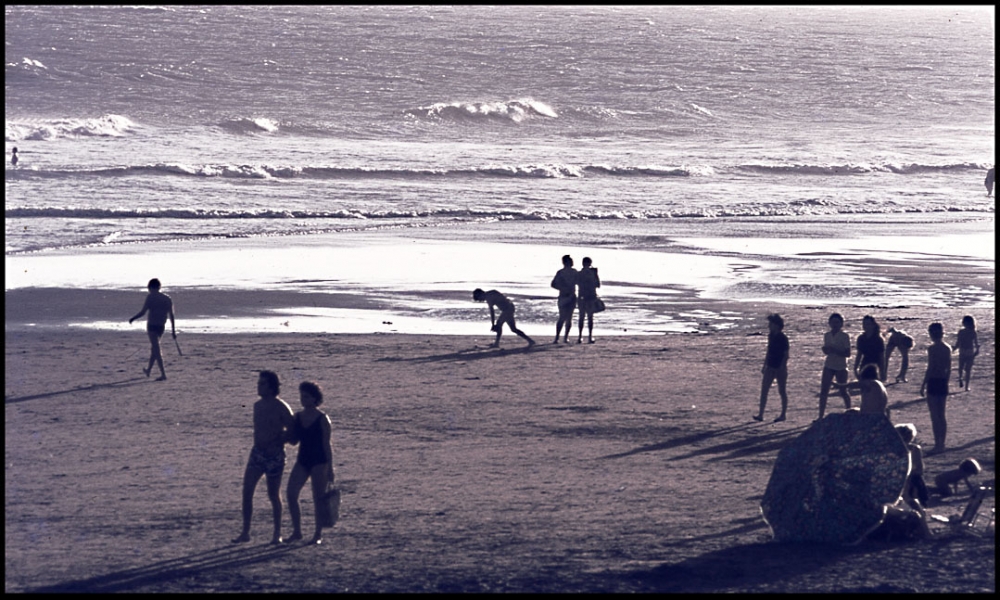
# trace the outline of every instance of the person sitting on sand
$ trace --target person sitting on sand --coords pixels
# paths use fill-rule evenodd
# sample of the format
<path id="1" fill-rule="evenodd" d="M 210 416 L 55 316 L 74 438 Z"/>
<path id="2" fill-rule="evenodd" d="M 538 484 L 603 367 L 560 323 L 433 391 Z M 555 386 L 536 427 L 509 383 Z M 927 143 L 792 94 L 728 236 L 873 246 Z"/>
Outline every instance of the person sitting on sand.
<path id="1" fill-rule="evenodd" d="M 253 444 L 245 470 L 242 493 L 242 508 L 243 526 L 241 534 L 231 541 L 235 543 L 248 542 L 253 509 L 253 498 L 256 486 L 262 476 L 266 476 L 267 491 L 272 507 L 274 524 L 272 544 L 282 544 L 280 532 L 282 509 L 279 491 L 285 462 L 284 444 L 292 439 L 295 421 L 291 408 L 279 396 L 280 382 L 276 373 L 264 370 L 259 372 L 257 388 L 260 399 L 253 406 Z"/>
<path id="2" fill-rule="evenodd" d="M 943 497 L 947 497 L 958 491 L 958 484 L 963 481 L 971 493 L 977 488 L 970 482 L 970 478 L 981 473 L 981 467 L 978 462 L 973 458 L 967 458 L 961 462 L 958 468 L 941 473 L 934 478 L 935 486 L 928 491 L 932 492 Z"/>
<path id="3" fill-rule="evenodd" d="M 485 301 L 489 307 L 491 322 L 491 331 L 496 333 L 495 343 L 490 344 L 490 347 L 498 347 L 502 333 L 502 327 L 506 323 L 511 331 L 528 342 L 529 347 L 536 343 L 531 338 L 515 326 L 515 304 L 497 290 L 484 291 L 478 287 L 473 293 L 473 299 L 478 302 Z M 500 310 L 499 318 L 495 313 L 495 308 Z"/>
<path id="4" fill-rule="evenodd" d="M 959 352 L 958 368 L 958 381 L 960 390 L 963 386 L 963 375 L 965 391 L 969 391 L 969 385 L 971 377 L 971 369 L 973 365 L 975 357 L 978 356 L 980 348 L 976 331 L 976 325 L 975 318 L 970 315 L 965 315 L 962 320 L 962 324 L 963 328 L 958 332 L 957 337 L 956 345 L 952 352 L 956 350 Z"/>
<path id="5" fill-rule="evenodd" d="M 579 330 L 577 344 L 581 343 L 585 316 L 588 322 L 588 343 L 594 343 L 593 332 L 593 318 L 597 308 L 598 297 L 596 289 L 602 286 L 598 274 L 597 268 L 592 268 L 592 259 L 586 256 L 582 262 L 582 267 L 578 275 L 579 299 L 578 303 L 579 313 Z"/>
<path id="6" fill-rule="evenodd" d="M 846 384 L 848 379 L 847 360 L 851 353 L 851 342 L 849 337 L 842 329 L 845 319 L 838 313 L 833 313 L 829 318 L 828 323 L 831 330 L 824 334 L 824 339 L 822 350 L 826 356 L 821 377 L 821 386 L 819 398 L 819 420 L 824 416 L 830 387 L 834 380 L 842 384 Z M 851 397 L 842 386 L 839 391 L 844 400 L 846 409 L 851 409 Z"/>
<path id="7" fill-rule="evenodd" d="M 878 367 L 874 364 L 867 364 L 861 368 L 858 381 L 845 384 L 835 383 L 849 391 L 859 390 L 861 395 L 860 413 L 865 414 L 881 414 L 889 416 L 886 387 L 878 378 Z"/>
<path id="8" fill-rule="evenodd" d="M 782 404 L 781 413 L 773 422 L 783 422 L 786 418 L 788 399 L 786 391 L 787 375 L 787 363 L 789 356 L 789 340 L 783 332 L 784 321 L 780 315 L 772 314 L 767 317 L 769 328 L 769 337 L 763 366 L 761 372 L 763 377 L 760 396 L 759 413 L 752 418 L 758 421 L 762 421 L 770 387 L 776 378 L 778 383 L 778 389 Z"/>
<path id="9" fill-rule="evenodd" d="M 142 370 L 148 378 L 155 361 L 159 367 L 161 375 L 156 381 L 166 380 L 160 345 L 160 338 L 164 332 L 167 318 L 171 321 L 172 337 L 176 340 L 175 320 L 172 301 L 170 297 L 160 292 L 161 283 L 158 279 L 154 278 L 148 282 L 148 293 L 141 311 L 128 320 L 130 324 L 135 320 L 141 318 L 148 310 L 149 314 L 147 321 L 147 332 L 151 345 L 151 352 L 148 367 Z"/>
<path id="10" fill-rule="evenodd" d="M 288 480 L 287 498 L 293 526 L 293 533 L 288 541 L 302 540 L 299 495 L 307 479 L 311 479 L 312 492 L 316 516 L 320 511 L 320 504 L 328 486 L 334 479 L 331 443 L 331 425 L 329 417 L 317 407 L 324 401 L 322 392 L 317 383 L 306 381 L 299 385 L 300 399 L 303 410 L 295 414 L 291 444 L 299 443 L 298 455 Z M 310 543 L 319 545 L 322 541 L 322 527 L 317 516 L 314 535 Z"/>
<path id="11" fill-rule="evenodd" d="M 913 346 L 914 342 L 913 338 L 901 330 L 890 327 L 888 330 L 888 338 L 886 343 L 885 356 L 886 363 L 885 372 L 888 373 L 888 360 L 894 349 L 898 348 L 901 356 L 901 364 L 899 373 L 895 379 L 896 383 L 902 382 L 906 382 L 906 376 L 909 365 L 908 355 L 910 350 Z"/>
<path id="12" fill-rule="evenodd" d="M 927 505 L 929 493 L 923 477 L 923 453 L 920 445 L 915 442 L 917 431 L 913 424 L 901 424 L 894 427 L 907 446 L 910 460 L 910 470 L 902 492 L 902 497 L 912 508 L 922 508 Z"/>
<path id="13" fill-rule="evenodd" d="M 942 452 L 945 448 L 947 430 L 946 413 L 946 401 L 948 394 L 948 386 L 951 369 L 951 359 L 952 349 L 943 339 L 944 331 L 941 323 L 935 322 L 928 327 L 928 333 L 933 343 L 928 348 L 928 361 L 924 379 L 920 391 L 921 395 L 926 397 L 931 420 L 934 442 L 934 446 L 928 454 Z"/>
<path id="14" fill-rule="evenodd" d="M 553 343 L 558 343 L 561 332 L 565 324 L 564 343 L 568 343 L 568 338 L 571 329 L 573 313 L 577 302 L 576 287 L 578 272 L 573 266 L 573 260 L 568 254 L 562 257 L 563 268 L 558 271 L 551 282 L 551 287 L 560 291 L 557 302 L 559 314 L 555 339 Z"/>

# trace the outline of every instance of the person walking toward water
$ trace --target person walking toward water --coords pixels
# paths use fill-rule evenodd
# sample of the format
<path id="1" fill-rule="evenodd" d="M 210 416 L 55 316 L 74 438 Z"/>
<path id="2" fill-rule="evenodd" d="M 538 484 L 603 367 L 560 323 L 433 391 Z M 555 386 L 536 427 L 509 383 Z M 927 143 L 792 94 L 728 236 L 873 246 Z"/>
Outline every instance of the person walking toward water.
<path id="1" fill-rule="evenodd" d="M 995 167 L 988 170 L 984 183 L 988 193 L 988 196 L 992 196 L 994 185 L 995 171 Z M 16 154 L 16 147 L 14 150 Z"/>
<path id="2" fill-rule="evenodd" d="M 298 443 L 299 447 L 298 455 L 288 480 L 287 497 L 294 532 L 287 541 L 302 540 L 299 495 L 307 479 L 311 479 L 312 493 L 317 520 L 311 544 L 318 544 L 322 543 L 322 529 L 318 516 L 320 512 L 320 504 L 328 486 L 334 479 L 331 442 L 331 425 L 329 417 L 318 408 L 323 401 L 322 391 L 315 382 L 305 381 L 299 385 L 300 399 L 303 409 L 294 415 L 292 444 Z"/>
<path id="3" fill-rule="evenodd" d="M 564 255 L 562 259 L 563 268 L 558 271 L 551 282 L 551 287 L 559 290 L 559 295 L 557 300 L 559 315 L 554 343 L 558 343 L 561 332 L 565 324 L 564 343 L 568 343 L 568 338 L 571 329 L 573 313 L 577 302 L 576 289 L 578 271 L 573 268 L 573 259 L 568 255 Z"/>
<path id="4" fill-rule="evenodd" d="M 147 321 L 147 332 L 151 345 L 151 352 L 148 367 L 142 370 L 148 378 L 155 361 L 159 367 L 161 375 L 156 381 L 162 381 L 166 379 L 160 344 L 160 339 L 165 330 L 165 324 L 168 316 L 171 324 L 172 336 L 176 340 L 175 320 L 172 301 L 170 297 L 160 292 L 161 284 L 158 279 L 154 278 L 149 281 L 148 286 L 149 293 L 140 312 L 128 320 L 130 324 L 135 320 L 141 318 L 148 310 L 149 314 Z"/>
<path id="5" fill-rule="evenodd" d="M 266 476 L 267 491 L 272 507 L 274 524 L 272 544 L 283 543 L 280 535 L 282 508 L 279 491 L 285 462 L 284 444 L 291 439 L 295 420 L 291 409 L 278 395 L 280 391 L 280 382 L 276 373 L 264 370 L 259 372 L 257 391 L 260 398 L 253 406 L 253 444 L 244 473 L 242 495 L 242 513 L 243 525 L 241 534 L 231 542 L 238 543 L 248 542 L 253 510 L 253 498 L 256 486 L 262 476 Z"/>
<path id="6" fill-rule="evenodd" d="M 579 272 L 577 281 L 579 292 L 579 330 L 577 344 L 581 343 L 585 316 L 588 323 L 588 343 L 594 343 L 593 334 L 593 315 L 596 310 L 598 298 L 596 289 L 602 286 L 596 268 L 592 268 L 592 259 L 586 256 L 582 262 L 582 267 Z"/>
<path id="7" fill-rule="evenodd" d="M 16 167 L 18 163 L 18 151 L 17 147 L 13 147 L 12 149 L 11 164 Z"/>
<path id="8" fill-rule="evenodd" d="M 909 364 L 908 356 L 910 350 L 913 346 L 914 342 L 913 338 L 903 331 L 891 327 L 887 330 L 889 335 L 886 345 L 885 355 L 886 359 L 886 366 L 885 370 L 888 374 L 888 361 L 894 349 L 898 348 L 901 356 L 901 365 L 899 373 L 895 379 L 895 383 L 905 382 Z"/>
<path id="9" fill-rule="evenodd" d="M 951 367 L 951 360 L 952 348 L 943 341 L 944 331 L 942 324 L 936 322 L 929 326 L 928 333 L 933 343 L 928 348 L 928 363 L 923 383 L 920 391 L 921 395 L 926 397 L 931 419 L 934 442 L 934 446 L 927 454 L 942 452 L 945 448 L 947 428 L 946 417 L 946 403 Z"/>
<path id="10" fill-rule="evenodd" d="M 529 347 L 535 344 L 534 340 L 516 327 L 515 318 L 515 307 L 513 302 L 496 290 L 484 291 L 478 287 L 473 293 L 473 299 L 478 302 L 485 301 L 489 307 L 491 322 L 491 330 L 496 333 L 495 342 L 489 347 L 498 347 L 502 333 L 502 328 L 504 324 L 508 325 L 511 331 L 528 342 Z M 499 309 L 500 313 L 497 318 L 494 308 Z"/>
<path id="11" fill-rule="evenodd" d="M 767 317 L 769 328 L 768 343 L 763 366 L 761 371 L 763 376 L 760 397 L 759 413 L 752 418 L 757 421 L 762 421 L 769 391 L 773 381 L 777 379 L 782 405 L 781 413 L 773 422 L 785 422 L 788 402 L 786 390 L 787 374 L 787 363 L 789 355 L 789 340 L 783 332 L 784 321 L 780 315 L 772 314 Z"/>
<path id="12" fill-rule="evenodd" d="M 824 416 L 830 387 L 834 380 L 842 384 L 846 384 L 848 379 L 847 360 L 851 353 L 851 344 L 849 336 L 842 329 L 845 319 L 838 313 L 833 313 L 828 320 L 830 330 L 824 334 L 823 352 L 826 356 L 821 377 L 821 387 L 819 401 L 819 420 Z M 839 392 L 843 398 L 847 409 L 851 409 L 851 399 L 845 387 L 840 387 Z"/>
<path id="13" fill-rule="evenodd" d="M 963 328 L 958 332 L 956 344 L 953 353 L 956 349 L 959 353 L 958 368 L 958 380 L 960 390 L 963 386 L 963 375 L 965 391 L 969 391 L 969 386 L 971 378 L 971 369 L 973 365 L 974 359 L 979 353 L 980 348 L 976 331 L 976 325 L 974 317 L 970 315 L 965 315 L 962 320 L 962 324 Z"/>
<path id="14" fill-rule="evenodd" d="M 856 343 L 857 352 L 854 367 L 855 375 L 859 374 L 858 368 L 862 365 L 873 364 L 878 367 L 878 380 L 885 382 L 885 344 L 881 334 L 880 326 L 872 315 L 864 315 L 862 323 L 863 331 L 858 337 Z"/>

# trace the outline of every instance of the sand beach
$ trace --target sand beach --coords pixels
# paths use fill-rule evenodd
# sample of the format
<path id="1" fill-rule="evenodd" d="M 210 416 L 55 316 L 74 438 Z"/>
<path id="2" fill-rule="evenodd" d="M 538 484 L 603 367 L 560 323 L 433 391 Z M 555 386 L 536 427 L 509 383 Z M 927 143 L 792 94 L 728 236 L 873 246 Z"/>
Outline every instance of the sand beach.
<path id="1" fill-rule="evenodd" d="M 136 293 L 26 288 L 6 291 L 5 374 L 5 592 L 333 592 L 995 592 L 995 536 L 946 535 L 934 541 L 901 543 L 869 542 L 853 547 L 774 543 L 758 509 L 777 451 L 816 419 L 822 333 L 831 310 L 843 312 L 853 337 L 864 313 L 916 335 L 908 382 L 888 386 L 894 422 L 913 422 L 926 449 L 931 444 L 929 414 L 919 389 L 925 362 L 926 324 L 938 319 L 952 338 L 964 313 L 977 317 L 982 348 L 969 390 L 948 398 L 948 451 L 925 459 L 928 474 L 951 468 L 968 455 L 978 458 L 989 480 L 995 471 L 994 309 L 850 306 L 780 306 L 791 343 L 788 421 L 772 424 L 780 403 L 773 389 L 763 424 L 754 422 L 770 305 L 730 302 L 704 308 L 739 313 L 732 326 L 687 333 L 602 336 L 598 319 L 595 344 L 552 345 L 546 333 L 531 350 L 509 333 L 495 350 L 486 324 L 481 335 L 251 333 L 178 335 L 183 356 L 164 338 L 168 381 L 156 383 L 142 375 L 148 350 L 144 332 L 46 326 L 46 312 L 63 318 L 83 301 L 100 319 L 132 314 Z M 251 414 L 257 369 L 275 370 L 283 380 L 282 397 L 298 409 L 297 383 L 310 378 L 324 386 L 333 427 L 335 470 L 343 495 L 341 519 L 321 545 L 269 545 L 270 513 L 263 485 L 258 486 L 251 544 L 230 544 L 238 532 L 240 481 L 251 439 Z M 280 292 L 226 296 L 248 314 L 284 303 Z M 191 315 L 219 300 L 206 291 L 174 290 Z M 931 513 L 949 515 L 960 511 L 966 499 L 961 495 L 931 506 Z M 302 502 L 304 527 L 311 528 L 313 511 L 310 501 Z M 291 531 L 286 507 L 283 530 Z"/>

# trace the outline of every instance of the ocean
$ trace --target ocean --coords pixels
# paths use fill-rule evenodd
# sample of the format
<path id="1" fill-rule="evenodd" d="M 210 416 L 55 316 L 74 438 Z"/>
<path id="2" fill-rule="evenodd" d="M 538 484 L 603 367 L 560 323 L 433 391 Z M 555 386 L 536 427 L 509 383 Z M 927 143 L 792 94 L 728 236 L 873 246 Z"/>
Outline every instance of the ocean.
<path id="1" fill-rule="evenodd" d="M 5 6 L 5 289 L 32 286 L 143 289 L 149 277 L 160 276 L 166 289 L 203 287 L 361 293 L 385 301 L 359 325 L 327 314 L 297 320 L 304 331 L 370 331 L 392 320 L 396 331 L 462 331 L 483 321 L 483 308 L 470 302 L 471 287 L 496 288 L 518 299 L 519 318 L 549 326 L 556 312 L 550 280 L 563 254 L 590 255 L 600 270 L 611 309 L 600 318 L 614 331 L 682 331 L 704 315 L 679 316 L 663 306 L 678 288 L 706 297 L 805 303 L 864 302 L 993 305 L 992 284 L 961 294 L 912 289 L 891 278 L 861 271 L 844 256 L 879 258 L 934 254 L 992 270 L 995 203 L 982 181 L 995 159 L 995 20 L 993 7 L 401 6 Z M 193 326 L 212 330 L 209 318 Z"/>

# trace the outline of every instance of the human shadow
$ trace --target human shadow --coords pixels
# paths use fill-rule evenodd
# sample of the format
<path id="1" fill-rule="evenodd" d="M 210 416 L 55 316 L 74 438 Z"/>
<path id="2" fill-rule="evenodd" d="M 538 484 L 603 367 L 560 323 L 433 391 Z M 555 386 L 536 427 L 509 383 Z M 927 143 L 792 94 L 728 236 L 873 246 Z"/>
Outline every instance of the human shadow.
<path id="1" fill-rule="evenodd" d="M 162 584 L 217 569 L 236 568 L 274 559 L 301 546 L 294 546 L 289 544 L 273 545 L 256 545 L 252 546 L 227 544 L 207 551 L 178 558 L 161 561 L 142 567 L 138 567 L 89 578 L 65 582 L 26 590 L 29 593 L 109 593 L 134 591 L 148 585 Z"/>
<path id="2" fill-rule="evenodd" d="M 619 580 L 623 587 L 644 592 L 714 592 L 736 587 L 743 588 L 771 584 L 825 569 L 838 562 L 858 560 L 854 557 L 878 551 L 868 546 L 843 546 L 814 543 L 789 543 L 765 542 L 730 547 L 686 559 L 676 563 L 664 564 L 648 569 L 638 569 L 609 576 Z"/>
<path id="3" fill-rule="evenodd" d="M 723 436 L 730 436 L 736 432 L 746 430 L 756 426 L 752 422 L 731 427 L 712 431 L 700 432 L 667 440 L 662 442 L 641 446 L 625 452 L 602 456 L 601 459 L 617 459 L 648 452 L 656 452 L 694 444 L 700 442 Z M 796 435 L 807 427 L 803 426 L 795 429 L 781 431 L 754 438 L 746 438 L 717 445 L 709 448 L 696 450 L 682 456 L 669 458 L 672 460 L 705 454 L 720 453 L 726 450 L 737 450 L 732 456 L 740 456 L 753 453 L 767 451 L 776 446 L 779 447 L 784 444 L 772 442 L 769 447 L 763 443 L 768 440 L 782 439 L 789 436 Z M 755 451 L 747 449 L 751 447 L 756 447 Z"/>
<path id="4" fill-rule="evenodd" d="M 5 397 L 5 404 L 10 404 L 74 393 L 101 389 L 129 387 L 143 383 L 150 380 L 144 377 L 135 377 L 128 379 L 114 382 L 97 384 L 90 384 L 69 389 L 25 396 L 17 396 Z"/>
<path id="5" fill-rule="evenodd" d="M 443 354 L 408 358 L 396 357 L 384 357 L 376 360 L 376 362 L 397 362 L 428 363 L 448 361 L 465 361 L 487 359 L 520 354 L 534 353 L 548 350 L 548 346 L 536 344 L 532 346 L 527 345 L 514 348 L 496 348 L 475 346 L 471 348 Z"/>

